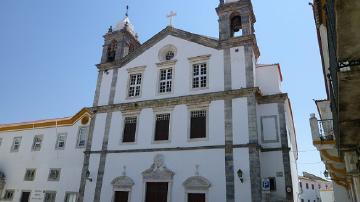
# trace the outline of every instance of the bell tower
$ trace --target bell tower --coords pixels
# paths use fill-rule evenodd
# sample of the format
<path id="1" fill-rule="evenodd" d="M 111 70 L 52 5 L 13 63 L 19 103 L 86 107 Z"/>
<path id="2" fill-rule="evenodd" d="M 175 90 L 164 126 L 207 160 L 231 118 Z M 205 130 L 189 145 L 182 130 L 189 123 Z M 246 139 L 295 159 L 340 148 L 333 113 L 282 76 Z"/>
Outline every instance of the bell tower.
<path id="1" fill-rule="evenodd" d="M 139 46 L 140 46 L 140 42 L 138 41 L 138 37 L 134 30 L 134 27 L 129 20 L 128 13 L 126 13 L 125 17 L 122 21 L 118 22 L 114 30 L 111 25 L 108 31 L 104 36 L 105 41 L 104 43 L 101 61 L 101 63 L 110 63 L 115 62 L 119 60 L 127 55 L 133 51 Z"/>
<path id="2" fill-rule="evenodd" d="M 227 40 L 231 38 L 242 36 L 251 35 L 255 33 L 254 24 L 256 21 L 252 5 L 251 0 L 220 0 L 220 4 L 216 10 L 218 14 L 219 18 L 219 36 L 220 40 Z"/>

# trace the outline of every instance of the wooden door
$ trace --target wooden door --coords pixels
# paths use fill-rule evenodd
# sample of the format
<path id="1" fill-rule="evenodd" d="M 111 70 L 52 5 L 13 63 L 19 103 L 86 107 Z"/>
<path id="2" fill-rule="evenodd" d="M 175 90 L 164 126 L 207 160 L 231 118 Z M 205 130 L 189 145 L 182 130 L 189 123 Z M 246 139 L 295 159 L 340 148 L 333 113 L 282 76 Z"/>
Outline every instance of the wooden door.
<path id="1" fill-rule="evenodd" d="M 188 202 L 205 202 L 205 194 L 203 193 L 188 193 Z"/>
<path id="2" fill-rule="evenodd" d="M 115 193 L 114 202 L 128 202 L 129 192 L 125 191 L 116 191 Z"/>
<path id="3" fill-rule="evenodd" d="M 146 183 L 146 198 L 145 202 L 167 202 L 168 188 L 168 183 L 166 182 L 150 182 Z"/>

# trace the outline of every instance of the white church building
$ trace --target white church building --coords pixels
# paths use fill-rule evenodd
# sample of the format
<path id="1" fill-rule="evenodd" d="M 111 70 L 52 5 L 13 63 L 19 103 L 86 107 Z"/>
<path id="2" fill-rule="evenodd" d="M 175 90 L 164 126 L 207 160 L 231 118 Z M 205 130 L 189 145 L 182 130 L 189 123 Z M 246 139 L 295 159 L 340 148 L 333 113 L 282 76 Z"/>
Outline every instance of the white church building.
<path id="1" fill-rule="evenodd" d="M 219 17 L 219 39 L 192 33 L 169 26 L 162 30 L 144 43 L 140 43 L 128 16 L 105 34 L 101 62 L 97 66 L 99 72 L 93 106 L 82 110 L 72 117 L 59 119 L 0 125 L 0 201 L 43 202 L 92 202 L 227 202 L 298 201 L 297 149 L 296 136 L 290 102 L 287 94 L 281 91 L 282 76 L 279 64 L 264 65 L 256 63 L 260 55 L 255 36 L 254 24 L 256 20 L 250 0 L 221 0 L 216 11 Z"/>

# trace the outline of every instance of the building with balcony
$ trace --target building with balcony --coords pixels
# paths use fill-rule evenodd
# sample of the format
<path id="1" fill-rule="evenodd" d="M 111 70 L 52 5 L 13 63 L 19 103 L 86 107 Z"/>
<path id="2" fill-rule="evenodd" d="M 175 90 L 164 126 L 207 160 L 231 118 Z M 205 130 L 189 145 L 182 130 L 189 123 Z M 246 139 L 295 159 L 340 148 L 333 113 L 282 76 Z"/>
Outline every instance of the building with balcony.
<path id="1" fill-rule="evenodd" d="M 360 2 L 356 0 L 343 1 L 337 0 L 314 0 L 313 5 L 314 14 L 322 62 L 325 85 L 327 96 L 326 100 L 315 101 L 319 112 L 320 121 L 316 121 L 315 115 L 312 115 L 310 119 L 314 144 L 319 150 L 331 178 L 349 192 L 353 201 L 360 201 L 359 155 L 360 141 L 359 135 L 360 127 L 360 61 Z"/>

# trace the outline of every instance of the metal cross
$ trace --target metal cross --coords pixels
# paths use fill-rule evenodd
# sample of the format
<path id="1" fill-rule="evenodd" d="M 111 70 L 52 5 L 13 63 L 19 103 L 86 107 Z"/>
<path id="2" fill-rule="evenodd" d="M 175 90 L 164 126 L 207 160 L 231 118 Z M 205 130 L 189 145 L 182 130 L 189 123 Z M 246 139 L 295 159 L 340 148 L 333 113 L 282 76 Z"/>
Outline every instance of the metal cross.
<path id="1" fill-rule="evenodd" d="M 169 18 L 169 26 L 173 27 L 172 26 L 172 24 L 173 16 L 174 18 L 177 14 L 173 11 L 172 11 L 165 17 Z"/>
<path id="2" fill-rule="evenodd" d="M 128 17 L 129 7 L 127 4 L 126 9 L 126 17 Z"/>

